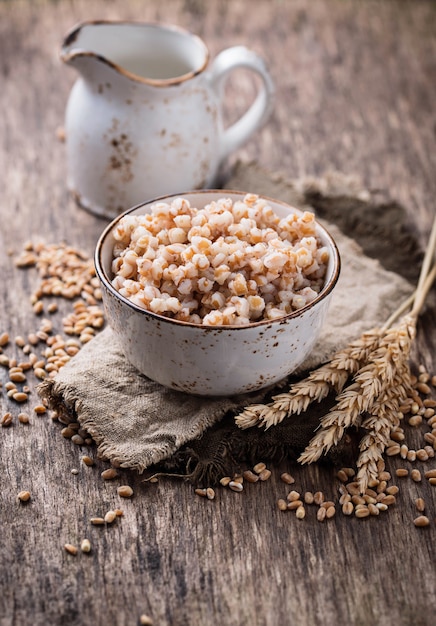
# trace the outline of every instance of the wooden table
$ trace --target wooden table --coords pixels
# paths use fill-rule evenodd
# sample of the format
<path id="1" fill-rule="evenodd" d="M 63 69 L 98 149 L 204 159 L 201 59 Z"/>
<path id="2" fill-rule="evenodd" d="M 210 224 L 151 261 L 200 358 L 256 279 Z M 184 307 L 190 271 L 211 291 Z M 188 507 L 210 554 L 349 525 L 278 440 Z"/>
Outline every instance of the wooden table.
<path id="1" fill-rule="evenodd" d="M 106 465 L 99 461 L 94 469 L 80 466 L 80 449 L 62 438 L 49 418 L 32 416 L 29 426 L 17 423 L 18 410 L 2 390 L 1 413 L 11 410 L 15 424 L 0 429 L 0 626 L 75 625 L 135 625 L 142 614 L 150 616 L 156 626 L 328 625 L 332 624 L 422 626 L 433 623 L 436 600 L 435 578 L 436 488 L 409 480 L 402 482 L 397 506 L 377 519 L 360 520 L 339 514 L 331 521 L 320 524 L 312 513 L 301 521 L 279 511 L 275 502 L 284 492 L 279 473 L 290 468 L 300 491 L 320 489 L 333 496 L 337 486 L 332 474 L 323 468 L 275 467 L 269 482 L 238 495 L 223 489 L 214 502 L 198 498 L 190 485 L 169 480 L 146 486 L 140 477 L 126 471 L 122 478 L 135 489 L 135 497 L 124 504 L 124 517 L 108 528 L 90 527 L 89 518 L 115 506 L 115 486 L 99 478 Z M 213 55 L 229 45 L 244 43 L 266 56 L 277 88 L 275 111 L 267 126 L 237 156 L 293 177 L 336 171 L 358 175 L 369 189 L 382 189 L 405 206 L 424 244 L 435 212 L 436 182 L 436 5 L 431 2 L 364 2 L 283 0 L 183 1 L 21 1 L 0 3 L 0 161 L 1 265 L 0 332 L 8 331 L 11 338 L 33 331 L 37 323 L 28 298 L 36 275 L 16 269 L 12 259 L 26 240 L 39 237 L 48 242 L 66 241 L 91 253 L 105 222 L 77 208 L 67 192 L 64 147 L 56 135 L 75 74 L 62 66 L 57 56 L 63 34 L 79 20 L 99 18 L 172 21 L 193 30 L 206 40 Z M 433 289 L 419 327 L 415 360 L 436 373 L 436 307 Z M 431 526 L 422 530 L 413 526 L 417 493 L 424 494 Z M 62 546 L 67 542 L 76 543 L 88 535 L 93 544 L 92 553 L 70 556 Z M 33 494 L 28 505 L 17 504 L 16 494 L 26 488 Z M 7 369 L 0 368 L 1 381 L 7 381 Z"/>

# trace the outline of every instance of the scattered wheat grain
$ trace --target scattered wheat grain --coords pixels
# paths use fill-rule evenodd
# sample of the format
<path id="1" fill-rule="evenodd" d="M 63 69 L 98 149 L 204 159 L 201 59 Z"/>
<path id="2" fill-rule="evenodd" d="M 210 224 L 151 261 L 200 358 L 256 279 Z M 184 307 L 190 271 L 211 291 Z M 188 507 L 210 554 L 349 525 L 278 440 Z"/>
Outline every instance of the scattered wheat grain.
<path id="1" fill-rule="evenodd" d="M 290 501 L 295 501 L 300 499 L 300 493 L 294 490 L 291 490 L 287 495 L 287 500 Z"/>
<path id="2" fill-rule="evenodd" d="M 24 503 L 29 501 L 31 499 L 31 495 L 30 491 L 26 490 L 23 490 L 18 493 L 17 497 L 19 501 Z"/>
<path id="3" fill-rule="evenodd" d="M 103 480 L 112 480 L 118 477 L 120 475 L 119 474 L 116 469 L 112 468 L 110 468 L 101 472 L 101 478 L 103 478 Z"/>
<path id="4" fill-rule="evenodd" d="M 255 483 L 259 481 L 259 475 L 256 474 L 250 470 L 247 470 L 243 472 L 243 479 L 250 483 Z"/>
<path id="5" fill-rule="evenodd" d="M 91 550 L 91 543 L 89 539 L 86 538 L 82 540 L 80 548 L 83 553 L 89 553 Z"/>
<path id="6" fill-rule="evenodd" d="M 362 506 L 362 508 L 356 508 L 354 513 L 356 517 L 360 519 L 369 517 L 370 516 L 370 512 L 367 506 Z"/>
<path id="7" fill-rule="evenodd" d="M 266 464 L 262 462 L 258 462 L 253 468 L 253 471 L 257 474 L 259 474 L 266 469 Z"/>
<path id="8" fill-rule="evenodd" d="M 393 494 L 389 495 L 386 495 L 381 501 L 382 503 L 388 505 L 386 506 L 390 506 L 396 503 L 396 499 L 395 495 L 391 495 Z"/>
<path id="9" fill-rule="evenodd" d="M 0 421 L 1 426 L 4 427 L 8 427 L 12 425 L 13 419 L 12 413 L 8 412 L 4 413 Z"/>
<path id="10" fill-rule="evenodd" d="M 304 506 L 301 505 L 301 506 L 297 508 L 296 513 L 296 518 L 300 520 L 304 519 L 306 515 L 306 511 L 304 507 Z"/>
<path id="11" fill-rule="evenodd" d="M 281 480 L 286 484 L 294 484 L 295 482 L 295 481 L 294 477 L 290 474 L 286 472 L 285 472 L 281 474 Z"/>
<path id="12" fill-rule="evenodd" d="M 350 501 L 346 502 L 345 501 L 342 505 L 342 513 L 347 516 L 348 516 L 352 514 L 354 510 L 354 506 L 352 502 Z"/>
<path id="13" fill-rule="evenodd" d="M 23 403 L 27 401 L 28 399 L 28 394 L 22 391 L 20 392 L 18 391 L 13 394 L 12 395 L 12 399 L 18 403 Z"/>
<path id="14" fill-rule="evenodd" d="M 242 492 L 244 487 L 242 483 L 231 480 L 228 484 L 229 488 L 233 491 L 238 492 Z"/>
<path id="15" fill-rule="evenodd" d="M 297 500 L 293 500 L 288 502 L 287 507 L 288 510 L 296 510 L 301 506 L 303 505 L 303 501 L 299 499 Z"/>
<path id="16" fill-rule="evenodd" d="M 416 451 L 416 458 L 421 461 L 427 461 L 429 457 L 428 458 L 428 454 L 424 449 L 420 449 Z"/>
<path id="17" fill-rule="evenodd" d="M 419 512 L 423 512 L 425 509 L 425 502 L 423 498 L 419 497 L 415 500 L 415 504 L 416 508 Z"/>
<path id="18" fill-rule="evenodd" d="M 263 482 L 269 480 L 269 479 L 271 476 L 271 472 L 269 469 L 265 468 L 265 469 L 261 471 L 258 475 L 259 475 L 259 480 Z"/>
<path id="19" fill-rule="evenodd" d="M 104 518 L 104 522 L 107 524 L 112 524 L 116 518 L 117 516 L 115 512 L 116 511 L 110 510 L 105 514 Z"/>

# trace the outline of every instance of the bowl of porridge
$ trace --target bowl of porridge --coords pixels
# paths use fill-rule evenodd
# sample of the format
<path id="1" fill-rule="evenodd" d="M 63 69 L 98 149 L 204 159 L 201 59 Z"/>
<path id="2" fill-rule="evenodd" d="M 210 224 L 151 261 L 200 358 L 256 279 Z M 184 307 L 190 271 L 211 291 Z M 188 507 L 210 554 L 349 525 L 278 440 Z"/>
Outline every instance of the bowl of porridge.
<path id="1" fill-rule="evenodd" d="M 232 395 L 251 392 L 276 383 L 290 374 L 301 364 L 316 342 L 326 317 L 330 299 L 340 273 L 340 258 L 336 244 L 324 227 L 317 222 L 313 213 L 299 210 L 283 202 L 241 191 L 201 190 L 156 199 L 134 207 L 116 218 L 106 227 L 97 244 L 95 254 L 96 271 L 102 286 L 103 304 L 108 322 L 118 337 L 126 357 L 142 374 L 167 387 L 191 394 L 210 396 Z"/>

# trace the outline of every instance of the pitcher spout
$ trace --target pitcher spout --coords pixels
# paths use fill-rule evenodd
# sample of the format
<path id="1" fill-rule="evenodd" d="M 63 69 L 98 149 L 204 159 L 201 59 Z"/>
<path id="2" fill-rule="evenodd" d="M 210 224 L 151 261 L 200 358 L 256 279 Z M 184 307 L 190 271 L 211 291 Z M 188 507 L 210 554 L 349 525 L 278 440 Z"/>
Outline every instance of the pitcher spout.
<path id="1" fill-rule="evenodd" d="M 101 72 L 103 67 L 118 73 L 122 73 L 120 68 L 108 58 L 109 49 L 97 35 L 96 27 L 104 22 L 86 22 L 78 25 L 71 30 L 65 37 L 62 43 L 60 54 L 60 59 L 66 64 L 76 69 L 82 77 L 92 80 L 96 79 L 96 72 Z"/>
<path id="2" fill-rule="evenodd" d="M 205 45 L 200 39 L 177 27 L 159 25 L 154 23 L 94 21 L 81 23 L 65 36 L 61 49 L 61 60 L 66 63 L 75 67 L 83 74 L 92 71 L 95 66 L 104 66 L 130 80 L 152 86 L 164 87 L 177 85 L 204 71 L 209 61 L 209 54 Z"/>

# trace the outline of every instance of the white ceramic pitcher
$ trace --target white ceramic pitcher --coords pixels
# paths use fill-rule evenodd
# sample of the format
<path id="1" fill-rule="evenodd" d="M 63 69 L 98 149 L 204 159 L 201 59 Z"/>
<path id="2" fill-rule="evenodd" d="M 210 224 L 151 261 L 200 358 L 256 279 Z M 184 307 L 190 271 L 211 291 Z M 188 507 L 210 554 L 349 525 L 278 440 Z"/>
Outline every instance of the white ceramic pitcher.
<path id="1" fill-rule="evenodd" d="M 208 49 L 200 38 L 178 27 L 153 23 L 111 22 L 83 22 L 66 36 L 62 46 L 61 59 L 79 72 L 80 76 L 73 86 L 67 105 L 65 125 L 67 152 L 68 184 L 80 205 L 97 214 L 111 218 L 137 204 L 160 195 L 216 186 L 220 170 L 227 156 L 246 142 L 254 132 L 262 126 L 272 110 L 273 84 L 262 58 L 245 47 L 239 46 L 226 49 L 210 62 Z M 255 100 L 239 120 L 226 130 L 223 126 L 222 109 L 225 80 L 231 70 L 242 67 L 254 71 L 262 80 Z"/>

